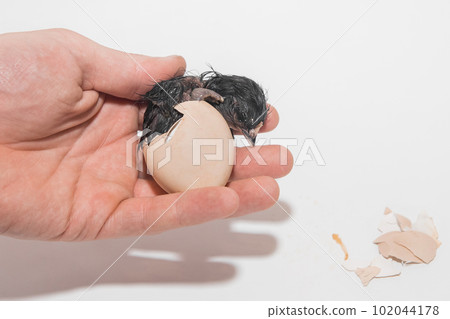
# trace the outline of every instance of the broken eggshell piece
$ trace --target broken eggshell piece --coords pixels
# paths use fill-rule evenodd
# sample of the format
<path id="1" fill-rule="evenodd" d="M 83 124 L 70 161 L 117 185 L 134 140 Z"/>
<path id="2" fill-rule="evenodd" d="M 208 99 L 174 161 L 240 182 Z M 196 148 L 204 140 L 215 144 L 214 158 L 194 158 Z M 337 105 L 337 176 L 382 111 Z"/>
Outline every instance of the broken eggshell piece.
<path id="1" fill-rule="evenodd" d="M 380 272 L 376 275 L 376 278 L 386 277 L 390 277 L 400 275 L 403 266 L 402 263 L 400 263 L 389 258 L 389 259 L 385 258 L 380 255 L 376 255 L 372 260 L 370 264 L 370 266 L 374 266 L 380 268 Z"/>
<path id="2" fill-rule="evenodd" d="M 395 231 L 399 231 L 401 230 L 396 217 L 394 214 L 390 213 L 385 213 L 383 217 L 383 218 L 378 226 L 378 230 L 383 233 L 385 233 Z"/>
<path id="3" fill-rule="evenodd" d="M 381 270 L 379 267 L 375 266 L 367 266 L 369 267 L 361 268 L 357 268 L 355 271 L 356 275 L 360 278 L 361 281 L 364 286 L 367 286 L 369 282 L 379 274 Z"/>
<path id="4" fill-rule="evenodd" d="M 380 253 L 385 257 L 392 257 L 406 262 L 427 263 L 431 262 L 435 257 L 438 244 L 433 238 L 426 234 L 418 231 L 406 231 L 402 232 L 394 231 L 382 235 L 375 240 L 374 243 L 378 244 Z"/>
<path id="5" fill-rule="evenodd" d="M 422 232 L 430 236 L 435 239 L 440 247 L 441 243 L 438 239 L 439 236 L 435 225 L 433 219 L 424 212 L 423 212 L 418 215 L 416 222 L 412 225 L 412 229 L 415 230 Z"/>
<path id="6" fill-rule="evenodd" d="M 438 239 L 438 233 L 433 221 L 426 213 L 421 213 L 414 224 L 406 217 L 396 213 L 386 207 L 382 220 L 378 227 L 383 234 L 374 241 L 378 246 L 379 254 L 373 258 L 370 264 L 357 256 L 343 262 L 342 265 L 346 270 L 355 272 L 359 277 L 365 286 L 374 278 L 391 277 L 400 275 L 404 263 L 430 263 L 435 257 L 437 248 L 441 245 Z"/>
<path id="7" fill-rule="evenodd" d="M 396 218 L 399 228 L 400 226 L 401 231 L 407 231 L 412 229 L 412 225 L 410 220 L 404 216 L 399 214 L 394 214 Z"/>
<path id="8" fill-rule="evenodd" d="M 405 231 L 410 230 L 412 229 L 412 225 L 410 220 L 404 216 L 396 213 L 393 213 L 392 210 L 387 207 L 386 207 L 383 218 L 380 223 L 378 227 L 378 230 L 383 233 L 394 231 Z"/>
<path id="9" fill-rule="evenodd" d="M 185 191 L 190 188 L 195 188 L 213 186 L 224 186 L 228 181 L 232 171 L 235 157 L 234 139 L 225 120 L 219 112 L 207 102 L 201 101 L 189 101 L 178 104 L 175 108 L 185 115 L 167 132 L 154 138 L 149 145 L 144 142 L 143 150 L 148 170 L 160 187 L 169 193 Z"/>

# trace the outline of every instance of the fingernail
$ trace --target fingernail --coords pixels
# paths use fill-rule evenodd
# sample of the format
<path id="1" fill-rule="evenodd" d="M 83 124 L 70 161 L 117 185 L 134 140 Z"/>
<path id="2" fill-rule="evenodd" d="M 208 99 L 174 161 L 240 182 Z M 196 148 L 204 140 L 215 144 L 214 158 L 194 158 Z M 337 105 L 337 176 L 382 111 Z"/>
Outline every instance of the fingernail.
<path id="1" fill-rule="evenodd" d="M 171 55 L 164 57 L 165 58 L 181 58 L 181 56 L 179 55 Z"/>

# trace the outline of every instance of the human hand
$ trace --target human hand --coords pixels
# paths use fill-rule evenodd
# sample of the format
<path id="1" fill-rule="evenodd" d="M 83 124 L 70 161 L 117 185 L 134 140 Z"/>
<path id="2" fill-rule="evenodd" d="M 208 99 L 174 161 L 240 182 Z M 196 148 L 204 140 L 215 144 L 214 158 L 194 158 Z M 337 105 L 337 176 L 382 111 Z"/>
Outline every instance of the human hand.
<path id="1" fill-rule="evenodd" d="M 166 194 L 150 177 L 140 178 L 136 169 L 126 166 L 126 141 L 134 136 L 142 124 L 142 111 L 134 101 L 151 88 L 153 81 L 149 76 L 158 81 L 185 73 L 185 63 L 182 57 L 155 58 L 139 55 L 130 55 L 104 47 L 76 33 L 66 30 L 48 30 L 0 35 L 0 233 L 15 237 L 48 240 L 84 240 L 139 235 L 154 223 L 147 233 L 152 234 L 179 227 L 197 224 L 216 219 L 242 215 L 271 207 L 280 193 L 275 178 L 286 175 L 292 167 L 292 157 L 289 153 L 287 166 L 279 164 L 281 146 L 263 146 L 259 152 L 268 165 L 260 166 L 253 162 L 246 166 L 238 164 L 249 154 L 246 148 L 237 149 L 237 164 L 227 187 L 212 187 L 188 190 L 184 193 Z M 272 130 L 278 124 L 278 116 L 274 108 L 261 131 Z"/>

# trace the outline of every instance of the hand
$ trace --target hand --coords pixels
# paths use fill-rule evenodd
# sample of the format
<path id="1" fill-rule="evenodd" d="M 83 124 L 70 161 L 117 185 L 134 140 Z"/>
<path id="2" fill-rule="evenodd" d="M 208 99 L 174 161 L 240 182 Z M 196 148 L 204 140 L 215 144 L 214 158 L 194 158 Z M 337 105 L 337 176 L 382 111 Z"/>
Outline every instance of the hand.
<path id="1" fill-rule="evenodd" d="M 125 141 L 134 136 L 142 123 L 142 111 L 134 101 L 151 88 L 154 79 L 158 81 L 185 73 L 185 60 L 178 56 L 156 58 L 139 55 L 130 55 L 104 47 L 76 33 L 66 30 L 50 30 L 0 35 L 0 233 L 15 237 L 48 240 L 88 240 L 124 236 L 139 235 L 154 223 L 147 233 L 155 233 L 179 227 L 197 224 L 216 219 L 237 216 L 265 209 L 273 205 L 279 194 L 278 186 L 274 178 L 287 174 L 292 166 L 292 155 L 288 156 L 288 165 L 279 165 L 280 146 L 265 146 L 259 152 L 269 165 L 258 167 L 255 162 L 247 166 L 236 165 L 228 187 L 212 187 L 190 190 L 183 194 L 165 194 L 150 177 L 140 178 L 137 170 L 126 166 Z M 264 131 L 271 130 L 277 125 L 278 115 L 274 109 L 265 123 Z M 237 151 L 237 163 L 249 152 L 244 148 Z"/>

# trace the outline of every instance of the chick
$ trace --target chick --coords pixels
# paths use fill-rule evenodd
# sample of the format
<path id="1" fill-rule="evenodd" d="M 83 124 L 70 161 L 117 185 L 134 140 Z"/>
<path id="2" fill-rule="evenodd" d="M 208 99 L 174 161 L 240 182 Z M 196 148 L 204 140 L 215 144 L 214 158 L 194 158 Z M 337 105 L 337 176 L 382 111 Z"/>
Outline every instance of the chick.
<path id="1" fill-rule="evenodd" d="M 234 75 L 223 75 L 213 70 L 205 72 L 198 76 L 181 76 L 157 83 L 153 88 L 142 97 L 142 101 L 148 103 L 144 117 L 142 142 L 150 143 L 151 139 L 160 134 L 166 133 L 183 115 L 173 107 L 180 103 L 192 100 L 204 100 L 217 109 L 225 119 L 233 133 L 242 133 L 253 147 L 255 145 L 256 137 L 267 116 L 268 110 L 266 99 L 263 89 L 254 81 L 246 77 Z"/>

